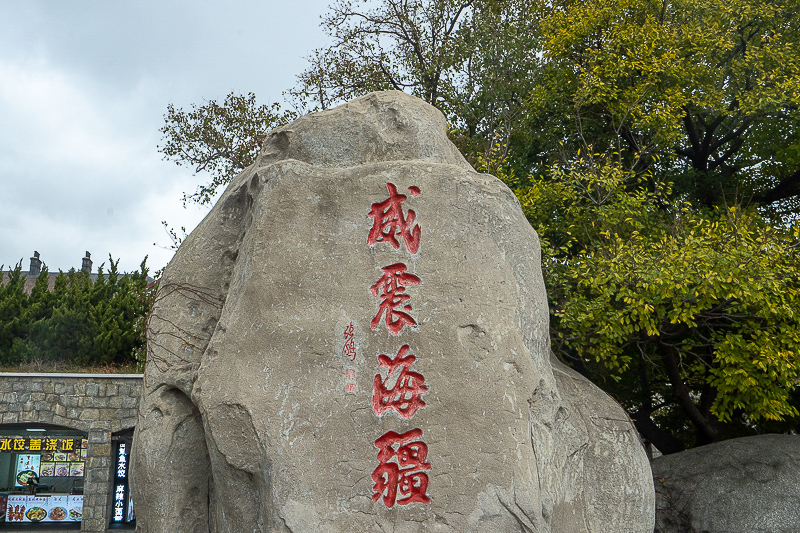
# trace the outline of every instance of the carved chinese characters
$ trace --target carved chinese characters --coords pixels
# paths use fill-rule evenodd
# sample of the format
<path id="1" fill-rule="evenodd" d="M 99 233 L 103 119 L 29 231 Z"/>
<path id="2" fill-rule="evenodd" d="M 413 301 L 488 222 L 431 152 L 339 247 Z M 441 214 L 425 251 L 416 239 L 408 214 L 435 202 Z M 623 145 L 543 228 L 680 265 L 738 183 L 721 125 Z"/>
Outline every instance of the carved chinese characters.
<path id="1" fill-rule="evenodd" d="M 378 358 L 380 366 L 389 369 L 386 378 L 382 379 L 380 374 L 375 376 L 373 394 L 373 409 L 375 414 L 379 416 L 388 411 L 393 410 L 405 419 L 409 419 L 416 413 L 418 409 L 426 405 L 421 396 L 428 391 L 428 387 L 424 384 L 424 378 L 421 373 L 409 371 L 416 359 L 415 355 L 408 354 L 410 348 L 407 344 L 402 346 L 394 359 L 382 354 Z M 393 384 L 389 386 L 391 380 Z"/>
<path id="2" fill-rule="evenodd" d="M 376 503 L 380 498 L 387 507 L 415 503 L 430 504 L 430 499 L 427 493 L 429 464 L 427 459 L 427 445 L 421 440 L 424 430 L 417 428 L 401 434 L 391 431 L 378 438 L 374 444 L 380 450 L 377 456 L 379 464 L 371 475 L 374 483 L 372 500 Z M 379 372 L 374 378 L 372 403 L 374 415 L 381 416 L 391 411 L 408 421 L 419 409 L 426 406 L 421 396 L 429 391 L 424 376 L 410 369 L 416 361 L 409 344 L 403 344 L 394 357 L 383 354 L 378 355 L 379 367 L 387 369 L 385 378 Z M 417 326 L 417 321 L 409 314 L 413 309 L 406 288 L 421 285 L 421 279 L 408 271 L 407 264 L 399 262 L 381 268 L 382 276 L 370 288 L 372 295 L 381 298 L 377 313 L 369 325 L 375 331 L 383 320 L 389 334 L 399 336 L 406 326 Z M 372 205 L 368 215 L 374 220 L 366 242 L 371 246 L 386 243 L 399 251 L 401 239 L 409 253 L 416 254 L 419 250 L 421 231 L 416 222 L 416 212 L 410 209 L 405 214 L 402 205 L 409 197 L 398 193 L 395 184 L 386 183 L 390 198 Z M 412 197 L 418 197 L 421 192 L 417 186 L 408 189 Z"/>
<path id="3" fill-rule="evenodd" d="M 356 360 L 356 352 L 354 332 L 354 327 L 351 321 L 343 333 L 345 341 L 342 351 L 342 355 L 348 358 L 351 362 Z"/>
<path id="4" fill-rule="evenodd" d="M 368 235 L 368 245 L 374 245 L 380 242 L 388 242 L 396 251 L 400 246 L 397 236 L 403 240 L 409 252 L 415 255 L 418 251 L 421 231 L 418 225 L 414 224 L 416 215 L 414 211 L 409 209 L 407 215 L 403 214 L 402 204 L 408 197 L 398 193 L 394 184 L 386 183 L 390 196 L 387 200 L 373 204 L 369 214 L 374 221 L 373 226 Z M 420 188 L 412 186 L 409 190 L 412 196 L 419 196 Z"/>
<path id="5" fill-rule="evenodd" d="M 431 465 L 426 462 L 427 454 L 427 445 L 418 439 L 422 437 L 422 429 L 414 429 L 402 434 L 390 431 L 375 441 L 375 445 L 380 450 L 378 454 L 379 465 L 372 474 L 372 478 L 375 483 L 375 492 L 372 497 L 374 502 L 383 497 L 384 504 L 390 508 L 395 504 L 404 505 L 415 502 L 430 504 L 430 498 L 426 495 L 428 482 L 428 476 L 425 472 L 430 471 Z"/>
<path id="6" fill-rule="evenodd" d="M 354 328 L 353 324 L 351 321 L 345 329 L 343 335 L 345 341 L 342 350 L 342 355 L 348 359 L 351 363 L 355 362 L 357 355 L 356 350 Z M 355 394 L 356 390 L 355 374 L 356 374 L 355 368 L 348 366 L 345 370 L 345 393 L 350 394 Z"/>
<path id="7" fill-rule="evenodd" d="M 411 297 L 405 293 L 406 287 L 417 286 L 422 282 L 417 276 L 406 272 L 407 268 L 404 263 L 397 263 L 382 268 L 383 276 L 369 288 L 374 296 L 380 296 L 381 300 L 378 313 L 371 321 L 371 329 L 376 330 L 385 312 L 384 320 L 387 330 L 394 335 L 399 335 L 404 326 L 416 326 L 416 322 L 409 313 L 413 308 L 408 302 Z M 399 310 L 402 305 L 403 311 Z"/>

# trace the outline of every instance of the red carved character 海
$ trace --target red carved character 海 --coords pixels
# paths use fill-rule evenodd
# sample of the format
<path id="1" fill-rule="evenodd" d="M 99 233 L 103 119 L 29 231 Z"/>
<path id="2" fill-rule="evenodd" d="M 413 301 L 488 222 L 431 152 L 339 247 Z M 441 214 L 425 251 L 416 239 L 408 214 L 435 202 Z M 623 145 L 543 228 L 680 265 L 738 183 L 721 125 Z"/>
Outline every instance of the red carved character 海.
<path id="1" fill-rule="evenodd" d="M 409 209 L 407 217 L 403 212 L 402 204 L 408 197 L 403 194 L 398 194 L 395 184 L 387 183 L 386 185 L 390 195 L 385 201 L 373 203 L 369 215 L 373 220 L 373 225 L 368 236 L 368 244 L 372 246 L 380 242 L 386 242 L 396 249 L 400 247 L 398 236 L 404 241 L 409 252 L 416 254 L 418 250 L 421 232 L 419 225 L 415 225 L 415 211 Z M 418 187 L 409 187 L 412 196 L 418 196 L 420 192 Z"/>
<path id="2" fill-rule="evenodd" d="M 409 354 L 410 348 L 407 344 L 402 346 L 394 358 L 382 354 L 378 356 L 380 366 L 389 369 L 385 381 L 379 373 L 374 377 L 373 402 L 373 409 L 375 414 L 380 416 L 385 412 L 393 410 L 405 419 L 410 419 L 418 410 L 426 405 L 421 396 L 429 391 L 424 382 L 423 374 L 409 370 L 416 360 L 416 356 Z M 399 373 L 393 381 L 393 386 L 388 386 L 390 381 L 398 369 Z"/>
<path id="3" fill-rule="evenodd" d="M 407 313 L 398 309 L 401 305 L 405 311 L 412 311 L 411 305 L 406 303 L 411 297 L 404 292 L 406 287 L 420 285 L 421 281 L 417 276 L 406 272 L 407 266 L 401 262 L 381 268 L 383 275 L 370 289 L 373 295 L 382 299 L 377 315 L 371 321 L 371 329 L 375 330 L 380 322 L 381 318 L 385 312 L 385 323 L 388 331 L 397 336 L 406 325 L 412 326 L 416 325 L 416 321 Z"/>
<path id="4" fill-rule="evenodd" d="M 373 471 L 372 476 L 374 483 L 372 500 L 375 502 L 382 497 L 385 505 L 390 508 L 395 504 L 404 505 L 416 502 L 426 504 L 430 504 L 430 499 L 427 495 L 428 476 L 425 472 L 430 471 L 431 465 L 426 462 L 428 448 L 426 444 L 419 440 L 423 434 L 422 429 L 414 429 L 402 434 L 390 431 L 377 439 L 374 444 L 379 450 L 377 457 L 379 461 L 378 467 Z"/>

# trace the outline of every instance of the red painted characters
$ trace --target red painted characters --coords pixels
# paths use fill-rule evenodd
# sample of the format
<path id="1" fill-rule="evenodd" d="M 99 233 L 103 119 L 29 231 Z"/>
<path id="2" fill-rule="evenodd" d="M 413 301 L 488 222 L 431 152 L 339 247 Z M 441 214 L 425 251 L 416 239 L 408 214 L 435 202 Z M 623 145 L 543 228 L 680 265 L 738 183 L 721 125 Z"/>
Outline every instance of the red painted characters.
<path id="1" fill-rule="evenodd" d="M 380 297 L 381 301 L 377 315 L 371 321 L 371 329 L 375 330 L 379 324 L 383 315 L 385 314 L 385 323 L 388 331 L 394 335 L 399 335 L 404 326 L 415 326 L 417 323 L 410 314 L 404 311 L 412 311 L 412 307 L 408 302 L 411 296 L 405 293 L 406 287 L 417 286 L 421 284 L 420 278 L 410 273 L 406 272 L 407 268 L 404 263 L 396 263 L 382 268 L 383 275 L 377 282 L 370 287 L 373 296 Z M 402 305 L 403 311 L 399 310 Z"/>
<path id="2" fill-rule="evenodd" d="M 426 405 L 421 396 L 429 391 L 423 375 L 409 370 L 416 360 L 415 356 L 409 353 L 410 349 L 409 344 L 404 344 L 394 358 L 382 354 L 378 356 L 379 366 L 388 369 L 387 377 L 383 380 L 380 374 L 375 375 L 372 401 L 374 413 L 379 416 L 394 409 L 403 419 L 410 419 L 418 410 Z M 393 376 L 398 371 L 397 375 Z"/>
<path id="3" fill-rule="evenodd" d="M 343 334 L 345 341 L 342 350 L 342 355 L 349 358 L 351 362 L 356 360 L 356 351 L 354 331 L 354 327 L 351 321 L 345 329 Z"/>
<path id="4" fill-rule="evenodd" d="M 375 441 L 378 451 L 378 465 L 372 473 L 374 483 L 372 499 L 374 503 L 380 500 L 389 508 L 414 503 L 430 504 L 427 490 L 431 465 L 427 461 L 428 447 L 422 440 L 423 430 L 418 428 L 402 433 L 389 431 Z M 379 371 L 374 377 L 372 401 L 374 415 L 381 416 L 388 411 L 393 411 L 408 421 L 426 404 L 421 397 L 429 391 L 422 374 L 411 370 L 417 357 L 410 353 L 410 344 L 404 344 L 394 357 L 383 354 L 378 355 Z M 418 325 L 411 313 L 410 295 L 405 292 L 407 288 L 421 285 L 420 278 L 408 272 L 406 264 L 398 262 L 381 268 L 382 277 L 370 287 L 371 295 L 380 298 L 379 310 L 370 323 L 371 330 L 376 330 L 382 319 L 391 335 L 400 335 L 406 326 L 413 327 Z M 386 183 L 390 198 L 372 204 L 369 214 L 373 222 L 366 241 L 371 246 L 386 242 L 398 251 L 402 240 L 409 254 L 417 254 L 420 246 L 421 228 L 416 222 L 415 210 L 403 211 L 403 204 L 409 197 L 399 193 L 394 183 Z M 413 198 L 422 194 L 417 186 L 409 186 L 408 190 Z M 386 378 L 381 375 L 380 368 L 387 368 Z"/>
<path id="5" fill-rule="evenodd" d="M 430 499 L 427 494 L 428 478 L 427 473 L 432 466 L 426 461 L 428 449 L 427 445 L 420 440 L 423 434 L 422 429 L 414 429 L 402 434 L 390 431 L 377 439 L 374 444 L 379 450 L 377 457 L 380 465 L 371 473 L 374 483 L 372 500 L 376 503 L 382 496 L 384 504 L 391 509 L 395 504 L 404 505 L 416 502 L 426 504 L 430 504 Z"/>
<path id="6" fill-rule="evenodd" d="M 395 185 L 391 183 L 386 184 L 390 195 L 388 199 L 372 204 L 369 215 L 373 220 L 373 226 L 369 233 L 367 241 L 370 246 L 375 245 L 380 242 L 388 242 L 394 249 L 399 249 L 400 245 L 398 237 L 403 240 L 408 251 L 413 254 L 418 253 L 421 231 L 420 226 L 415 224 L 416 215 L 414 210 L 409 209 L 407 217 L 403 212 L 402 203 L 407 199 L 406 195 L 398 193 Z M 418 187 L 413 186 L 408 188 L 412 196 L 417 196 L 421 193 Z"/>

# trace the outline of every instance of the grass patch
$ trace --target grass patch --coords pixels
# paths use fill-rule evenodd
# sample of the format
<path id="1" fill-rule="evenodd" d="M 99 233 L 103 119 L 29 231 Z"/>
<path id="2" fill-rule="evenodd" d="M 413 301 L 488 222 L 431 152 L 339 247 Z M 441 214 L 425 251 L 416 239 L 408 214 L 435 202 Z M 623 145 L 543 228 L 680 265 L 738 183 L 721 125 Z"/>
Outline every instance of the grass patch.
<path id="1" fill-rule="evenodd" d="M 135 374 L 143 372 L 134 364 L 127 365 L 113 364 L 106 364 L 90 366 L 81 366 L 73 363 L 41 361 L 35 361 L 13 366 L 0 365 L 0 373 L 75 373 L 98 374 Z"/>

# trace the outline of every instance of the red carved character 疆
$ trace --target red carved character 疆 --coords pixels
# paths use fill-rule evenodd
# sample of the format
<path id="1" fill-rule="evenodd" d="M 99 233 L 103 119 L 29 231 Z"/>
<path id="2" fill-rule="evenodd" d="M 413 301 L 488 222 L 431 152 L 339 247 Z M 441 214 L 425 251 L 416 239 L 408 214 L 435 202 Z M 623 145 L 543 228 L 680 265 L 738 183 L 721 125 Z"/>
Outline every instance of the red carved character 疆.
<path id="1" fill-rule="evenodd" d="M 419 440 L 423 434 L 422 429 L 414 429 L 402 434 L 390 431 L 377 439 L 374 444 L 379 450 L 377 457 L 380 463 L 373 472 L 372 477 L 374 483 L 372 500 L 375 502 L 382 497 L 385 505 L 389 508 L 393 507 L 395 503 L 399 505 L 406 505 L 415 502 L 426 504 L 430 504 L 430 499 L 427 495 L 428 476 L 425 472 L 430 471 L 431 465 L 426 462 L 428 448 L 426 444 Z"/>

